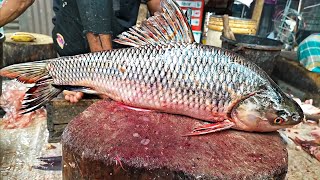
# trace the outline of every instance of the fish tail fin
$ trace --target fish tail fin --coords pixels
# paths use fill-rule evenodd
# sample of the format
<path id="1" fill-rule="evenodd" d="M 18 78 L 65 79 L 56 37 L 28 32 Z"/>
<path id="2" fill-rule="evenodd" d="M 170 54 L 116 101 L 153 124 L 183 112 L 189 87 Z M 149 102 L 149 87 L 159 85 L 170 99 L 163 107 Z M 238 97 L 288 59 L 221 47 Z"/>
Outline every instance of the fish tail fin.
<path id="1" fill-rule="evenodd" d="M 33 84 L 33 86 L 27 90 L 22 105 L 21 109 L 21 114 L 25 114 L 33 111 L 40 108 L 45 104 L 58 95 L 63 90 L 53 87 L 53 80 L 49 73 L 47 68 L 48 64 L 47 61 L 37 61 L 39 62 L 34 62 L 18 64 L 13 65 L 0 69 L 0 75 L 6 77 L 11 78 L 15 78 L 19 81 L 25 84 Z"/>
<path id="2" fill-rule="evenodd" d="M 152 16 L 142 22 L 141 25 L 134 26 L 127 31 L 120 34 L 117 39 L 114 39 L 114 42 L 130 46 L 138 47 L 150 44 L 154 45 L 161 44 L 165 44 L 169 42 L 194 43 L 195 41 L 190 24 L 188 22 L 187 18 L 178 4 L 178 3 L 173 0 L 161 0 L 161 11 L 157 12 Z"/>

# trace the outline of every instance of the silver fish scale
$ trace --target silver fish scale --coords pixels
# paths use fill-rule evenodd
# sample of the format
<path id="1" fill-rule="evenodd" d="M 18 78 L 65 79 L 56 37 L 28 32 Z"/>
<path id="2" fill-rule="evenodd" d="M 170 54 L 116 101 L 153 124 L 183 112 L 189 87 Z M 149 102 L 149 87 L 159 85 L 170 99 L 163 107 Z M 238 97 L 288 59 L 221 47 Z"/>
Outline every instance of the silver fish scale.
<path id="1" fill-rule="evenodd" d="M 69 85 L 86 86 L 105 94 L 116 100 L 137 107 L 156 109 L 168 112 L 182 114 L 208 120 L 212 119 L 212 114 L 221 113 L 227 113 L 232 103 L 237 100 L 254 91 L 258 91 L 261 86 L 271 86 L 265 74 L 255 65 L 244 60 L 239 56 L 231 52 L 212 47 L 194 44 L 171 43 L 166 45 L 149 45 L 136 48 L 121 49 L 102 52 L 92 53 L 70 57 L 63 57 L 51 62 L 49 72 L 53 79 L 55 84 L 60 85 Z"/>

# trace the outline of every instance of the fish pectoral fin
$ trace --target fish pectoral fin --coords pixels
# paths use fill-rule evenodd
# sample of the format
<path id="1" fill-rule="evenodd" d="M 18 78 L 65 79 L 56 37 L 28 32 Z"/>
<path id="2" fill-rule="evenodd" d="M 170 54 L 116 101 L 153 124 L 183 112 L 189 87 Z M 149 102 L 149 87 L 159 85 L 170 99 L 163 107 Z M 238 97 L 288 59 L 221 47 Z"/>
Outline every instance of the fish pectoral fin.
<path id="1" fill-rule="evenodd" d="M 128 109 L 136 111 L 146 112 L 150 112 L 155 110 L 146 109 L 137 107 L 135 107 L 129 106 L 119 102 L 117 102 L 118 106 Z"/>
<path id="2" fill-rule="evenodd" d="M 191 133 L 190 133 L 183 136 L 187 136 L 202 135 L 207 134 L 220 131 L 231 128 L 231 127 L 235 125 L 234 123 L 228 120 L 223 120 L 225 121 L 215 122 L 217 123 L 212 123 L 196 127 Z"/>
<path id="3" fill-rule="evenodd" d="M 101 94 L 99 93 L 93 89 L 88 87 L 83 86 L 79 86 L 65 85 L 53 85 L 55 88 L 63 90 L 73 91 L 82 92 L 86 94 Z"/>

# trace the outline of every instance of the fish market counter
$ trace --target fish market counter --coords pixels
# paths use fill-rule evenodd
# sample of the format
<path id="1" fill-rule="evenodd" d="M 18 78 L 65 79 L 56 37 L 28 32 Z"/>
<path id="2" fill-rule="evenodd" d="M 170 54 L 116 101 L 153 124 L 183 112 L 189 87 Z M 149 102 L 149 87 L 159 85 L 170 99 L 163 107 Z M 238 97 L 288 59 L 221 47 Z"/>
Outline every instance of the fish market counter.
<path id="1" fill-rule="evenodd" d="M 183 136 L 203 122 L 187 117 L 162 113 L 135 111 L 125 108 L 112 101 L 105 100 L 96 102 L 69 123 L 62 136 L 63 158 L 63 179 L 70 179 L 284 179 L 288 168 L 288 156 L 286 147 L 277 133 L 249 133 L 232 130 L 198 136 Z"/>

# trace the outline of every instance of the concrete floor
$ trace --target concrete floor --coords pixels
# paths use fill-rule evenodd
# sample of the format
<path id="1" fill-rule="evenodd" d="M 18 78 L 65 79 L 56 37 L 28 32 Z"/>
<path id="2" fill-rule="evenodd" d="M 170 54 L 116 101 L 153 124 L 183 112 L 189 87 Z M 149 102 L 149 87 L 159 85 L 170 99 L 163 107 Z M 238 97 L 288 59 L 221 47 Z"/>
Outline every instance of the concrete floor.
<path id="1" fill-rule="evenodd" d="M 46 119 L 39 119 L 34 122 L 29 127 L 21 129 L 1 129 L 0 134 L 0 180 L 23 179 L 47 179 L 51 180 L 62 179 L 62 170 L 53 171 L 33 169 L 33 166 L 42 164 L 37 158 L 42 157 L 57 156 L 61 156 L 61 143 L 47 143 L 48 133 L 46 127 Z M 289 167 L 286 179 L 292 180 L 307 179 L 311 180 L 320 178 L 320 162 L 313 158 L 292 142 L 289 141 L 288 145 L 289 161 Z"/>
<path id="2" fill-rule="evenodd" d="M 288 168 L 288 172 L 286 178 L 290 180 L 301 180 L 299 179 L 308 180 L 313 180 L 320 179 L 320 162 L 316 159 L 311 156 L 303 150 L 302 149 L 301 147 L 296 144 L 290 139 L 286 138 L 287 137 L 291 137 L 293 140 L 295 137 L 299 137 L 300 139 L 311 140 L 313 139 L 310 135 L 311 130 L 318 129 L 319 131 L 319 124 L 301 123 L 300 124 L 292 128 L 284 130 L 279 131 L 281 135 L 282 134 L 283 134 L 287 136 L 282 136 L 287 143 L 287 147 L 289 158 L 288 163 L 289 167 Z"/>
<path id="3" fill-rule="evenodd" d="M 41 180 L 46 179 L 51 180 L 62 179 L 62 171 L 47 171 L 35 169 L 31 166 L 39 165 L 42 163 L 36 159 L 40 157 L 57 156 L 61 156 L 61 143 L 50 144 L 50 146 L 47 142 L 48 134 L 46 126 L 46 119 L 40 119 L 35 122 L 30 126 L 26 128 L 20 129 L 1 129 L 0 132 L 0 180 L 23 179 L 28 179 Z"/>

